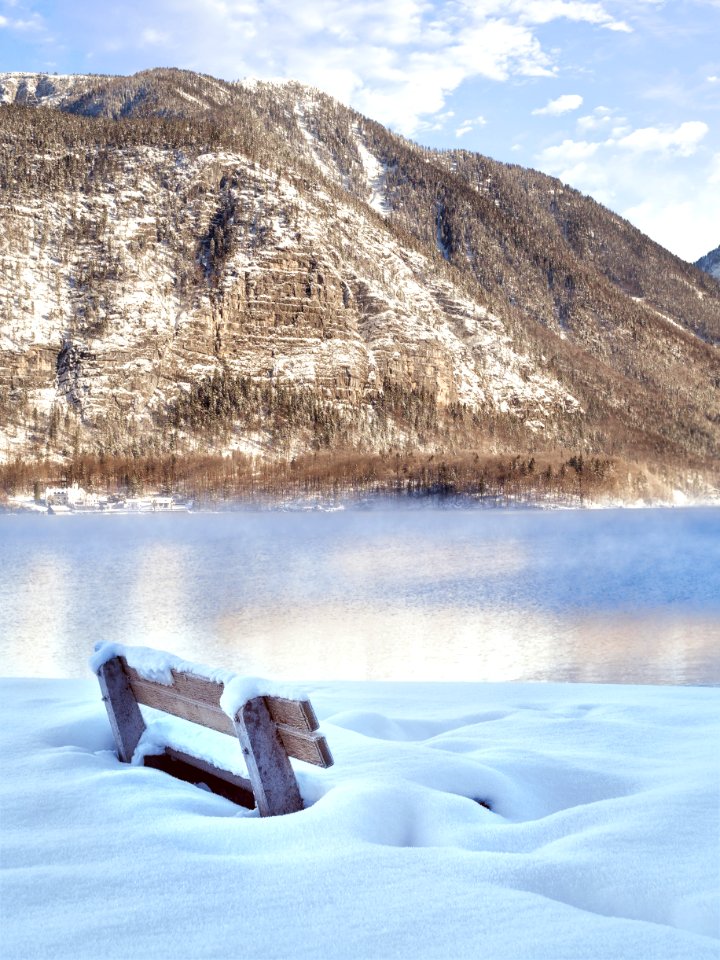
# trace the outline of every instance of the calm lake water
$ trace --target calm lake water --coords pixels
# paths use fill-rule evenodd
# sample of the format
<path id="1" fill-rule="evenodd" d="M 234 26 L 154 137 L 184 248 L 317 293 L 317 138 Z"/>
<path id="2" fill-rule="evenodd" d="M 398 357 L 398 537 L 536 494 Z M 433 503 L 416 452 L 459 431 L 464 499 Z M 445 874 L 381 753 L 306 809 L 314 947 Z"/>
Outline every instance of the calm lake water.
<path id="1" fill-rule="evenodd" d="M 253 512 L 178 514 L 167 516 L 79 516 L 7 515 L 0 518 L 0 674 L 8 676 L 89 677 L 87 659 L 100 639 L 160 647 L 194 660 L 247 673 L 294 680 L 539 680 L 720 685 L 720 509 L 573 511 L 413 508 L 377 505 L 334 512 Z"/>

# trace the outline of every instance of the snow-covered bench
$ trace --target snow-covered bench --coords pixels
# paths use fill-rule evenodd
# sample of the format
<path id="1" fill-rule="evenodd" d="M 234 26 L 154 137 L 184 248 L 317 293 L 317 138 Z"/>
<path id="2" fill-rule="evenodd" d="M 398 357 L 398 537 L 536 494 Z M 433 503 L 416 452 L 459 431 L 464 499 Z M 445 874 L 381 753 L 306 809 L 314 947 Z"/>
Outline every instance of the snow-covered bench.
<path id="1" fill-rule="evenodd" d="M 240 678 L 225 671 L 209 669 L 148 648 L 101 644 L 90 662 L 98 677 L 120 760 L 131 763 L 135 754 L 144 764 L 193 783 L 202 783 L 211 790 L 249 808 L 256 806 L 261 816 L 284 814 L 303 809 L 303 802 L 289 757 L 328 768 L 333 762 L 327 743 L 318 730 L 318 722 L 309 700 L 275 694 L 265 682 Z M 217 765 L 207 756 L 197 756 L 151 737 L 140 704 L 240 740 L 248 778 Z"/>

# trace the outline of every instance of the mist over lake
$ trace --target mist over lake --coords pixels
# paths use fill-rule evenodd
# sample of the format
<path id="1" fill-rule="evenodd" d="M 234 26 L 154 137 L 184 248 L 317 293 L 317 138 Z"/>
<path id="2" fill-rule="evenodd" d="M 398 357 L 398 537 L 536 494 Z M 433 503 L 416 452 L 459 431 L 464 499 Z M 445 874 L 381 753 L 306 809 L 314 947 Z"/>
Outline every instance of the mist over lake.
<path id="1" fill-rule="evenodd" d="M 186 658 L 248 673 L 298 680 L 539 680 L 700 685 L 720 683 L 720 511 L 716 508 L 585 511 L 531 511 L 377 505 L 334 512 L 248 511 L 161 516 L 6 516 L 0 519 L 0 673 L 11 676 L 82 677 L 94 642 L 106 640 L 165 648 Z"/>

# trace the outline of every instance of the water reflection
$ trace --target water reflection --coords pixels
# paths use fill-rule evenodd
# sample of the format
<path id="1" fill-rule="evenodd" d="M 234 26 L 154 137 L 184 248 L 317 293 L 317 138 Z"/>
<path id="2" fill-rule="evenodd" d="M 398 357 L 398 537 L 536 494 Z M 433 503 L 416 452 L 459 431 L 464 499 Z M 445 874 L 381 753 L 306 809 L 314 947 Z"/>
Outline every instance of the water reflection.
<path id="1" fill-rule="evenodd" d="M 367 544 L 345 544 L 335 550 L 329 563 L 346 578 L 362 581 L 366 585 L 379 582 L 407 583 L 430 582 L 446 583 L 453 580 L 471 578 L 486 578 L 515 575 L 527 564 L 527 556 L 520 542 L 513 541 L 489 543 L 468 538 L 464 542 L 440 543 L 431 535 L 426 537 L 414 535 L 400 541 L 384 537 Z"/>
<path id="2" fill-rule="evenodd" d="M 3 631 L 6 637 L 24 638 L 26 643 L 6 645 L 8 662 L 5 666 L 9 675 L 21 675 L 27 671 L 28 659 L 32 665 L 32 674 L 42 676 L 61 676 L 65 667 L 59 662 L 62 655 L 56 640 L 67 632 L 70 610 L 67 594 L 67 586 L 70 581 L 70 566 L 65 558 L 56 556 L 50 551 L 41 549 L 37 553 L 29 552 L 20 558 L 14 570 L 16 580 L 15 589 L 4 591 L 2 609 Z"/>
<path id="3" fill-rule="evenodd" d="M 706 618 L 633 617 L 606 615 L 578 619 L 535 614 L 519 610 L 480 609 L 470 613 L 452 608 L 367 610 L 343 607 L 296 608 L 291 615 L 271 610 L 247 612 L 241 621 L 227 616 L 217 623 L 216 640 L 211 646 L 214 661 L 232 663 L 251 674 L 266 671 L 285 679 L 406 680 L 410 681 L 525 680 L 671 684 L 720 682 L 717 620 Z"/>
<path id="4" fill-rule="evenodd" d="M 188 581 L 193 576 L 193 560 L 192 551 L 182 544 L 150 543 L 139 553 L 135 575 L 130 585 L 127 615 L 129 637 L 143 636 L 147 631 L 148 625 L 152 625 L 152 644 L 164 649 L 172 649 L 178 638 L 183 637 L 187 620 L 187 597 L 190 589 Z"/>
<path id="5" fill-rule="evenodd" d="M 513 514 L 485 511 L 386 511 L 312 515 L 275 513 L 122 518 L 0 518 L 0 672 L 5 675 L 86 676 L 88 654 L 97 639 L 158 646 L 186 657 L 245 672 L 302 680 L 535 680 L 720 684 L 720 510 L 626 513 Z"/>

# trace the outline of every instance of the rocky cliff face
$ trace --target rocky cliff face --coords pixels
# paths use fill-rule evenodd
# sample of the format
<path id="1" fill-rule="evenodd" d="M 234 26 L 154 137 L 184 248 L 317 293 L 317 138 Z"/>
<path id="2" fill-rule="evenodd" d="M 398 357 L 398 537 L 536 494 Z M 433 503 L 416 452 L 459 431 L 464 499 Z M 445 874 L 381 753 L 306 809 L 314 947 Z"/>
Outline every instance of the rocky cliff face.
<path id="1" fill-rule="evenodd" d="M 129 78 L 0 75 L 0 223 L 0 456 L 67 455 L 83 449 L 104 453 L 239 449 L 274 457 L 320 448 L 532 450 L 557 448 L 707 464 L 720 454 L 720 291 L 714 279 L 675 258 L 608 211 L 549 177 L 463 152 L 438 154 L 420 149 L 320 94 L 294 84 L 235 85 L 180 71 L 154 71 Z"/>

